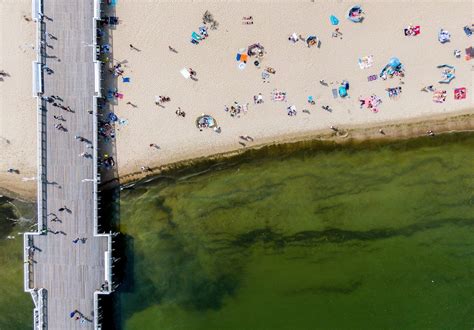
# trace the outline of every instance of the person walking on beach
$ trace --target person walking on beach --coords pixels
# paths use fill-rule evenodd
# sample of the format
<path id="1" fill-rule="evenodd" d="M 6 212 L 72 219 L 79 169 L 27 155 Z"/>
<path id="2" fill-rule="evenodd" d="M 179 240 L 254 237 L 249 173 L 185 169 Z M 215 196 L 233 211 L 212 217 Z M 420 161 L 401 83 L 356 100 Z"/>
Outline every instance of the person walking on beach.
<path id="1" fill-rule="evenodd" d="M 159 149 L 159 146 L 157 144 L 153 143 L 149 144 L 149 146 L 153 148 Z"/>
<path id="2" fill-rule="evenodd" d="M 140 51 L 139 49 L 134 46 L 135 45 L 130 44 L 129 46 L 131 50 Z"/>
<path id="3" fill-rule="evenodd" d="M 53 115 L 54 119 L 58 120 L 65 121 L 64 117 L 61 115 L 60 116 L 54 115 L 54 117 Z"/>
<path id="4" fill-rule="evenodd" d="M 174 53 L 178 53 L 176 49 L 170 46 L 168 46 L 169 50 Z"/>

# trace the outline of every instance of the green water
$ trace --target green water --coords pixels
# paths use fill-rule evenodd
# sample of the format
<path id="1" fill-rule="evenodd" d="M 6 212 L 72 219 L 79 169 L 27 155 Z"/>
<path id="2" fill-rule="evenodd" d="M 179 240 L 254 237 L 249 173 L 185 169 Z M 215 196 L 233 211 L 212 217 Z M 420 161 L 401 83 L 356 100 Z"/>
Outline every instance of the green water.
<path id="1" fill-rule="evenodd" d="M 33 223 L 32 218 L 35 212 L 34 205 L 17 201 L 4 197 L 0 197 L 0 329 L 32 329 L 33 325 L 33 303 L 30 295 L 24 292 L 23 287 L 23 236 L 20 234 L 30 228 Z"/>
<path id="2" fill-rule="evenodd" d="M 184 174 L 166 178 L 121 193 L 120 231 L 127 235 L 128 267 L 116 307 L 118 322 L 126 329 L 472 329 L 474 325 L 474 153 L 474 135 L 458 135 L 383 145 L 318 151 L 318 147 L 291 153 L 273 151 L 271 156 L 240 160 L 197 175 Z"/>

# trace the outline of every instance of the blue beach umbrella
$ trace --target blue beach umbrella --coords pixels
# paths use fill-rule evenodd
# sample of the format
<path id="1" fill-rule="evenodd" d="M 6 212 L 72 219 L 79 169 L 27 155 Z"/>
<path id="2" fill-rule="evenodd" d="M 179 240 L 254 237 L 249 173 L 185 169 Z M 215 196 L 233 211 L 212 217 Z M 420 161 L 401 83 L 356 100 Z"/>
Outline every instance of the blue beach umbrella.
<path id="1" fill-rule="evenodd" d="M 389 64 L 392 68 L 396 68 L 401 65 L 401 63 L 399 59 L 395 57 L 392 57 L 389 62 Z"/>
<path id="2" fill-rule="evenodd" d="M 338 25 L 339 23 L 339 21 L 337 17 L 333 15 L 330 16 L 330 21 L 332 25 Z"/>

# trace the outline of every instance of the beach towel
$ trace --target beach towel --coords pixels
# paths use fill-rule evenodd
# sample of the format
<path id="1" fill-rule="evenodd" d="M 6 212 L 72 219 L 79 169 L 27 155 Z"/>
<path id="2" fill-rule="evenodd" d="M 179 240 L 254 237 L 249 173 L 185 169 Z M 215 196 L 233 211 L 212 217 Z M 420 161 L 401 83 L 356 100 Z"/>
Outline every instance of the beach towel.
<path id="1" fill-rule="evenodd" d="M 116 97 L 119 99 L 123 99 L 124 95 L 125 94 L 117 93 L 116 92 Z"/>
<path id="2" fill-rule="evenodd" d="M 371 75 L 367 77 L 368 81 L 369 82 L 377 80 L 377 75 Z"/>
<path id="3" fill-rule="evenodd" d="M 454 99 L 457 100 L 465 99 L 466 97 L 466 91 L 467 91 L 465 87 L 461 87 L 463 88 L 456 88 L 454 91 Z"/>
<path id="4" fill-rule="evenodd" d="M 358 59 L 358 62 L 360 69 L 366 69 L 372 66 L 373 64 L 373 55 L 369 55 L 371 56 L 366 56 Z"/>
<path id="5" fill-rule="evenodd" d="M 404 32 L 405 36 L 416 36 L 420 34 L 420 26 L 411 26 L 411 25 L 404 29 Z"/>
<path id="6" fill-rule="evenodd" d="M 394 98 L 398 97 L 401 93 L 402 92 L 402 88 L 400 87 L 397 87 L 393 88 L 387 88 L 388 95 L 390 98 Z"/>
<path id="7" fill-rule="evenodd" d="M 191 76 L 188 69 L 184 68 L 180 70 L 180 72 L 185 79 L 189 79 Z"/>
<path id="8" fill-rule="evenodd" d="M 339 96 L 343 98 L 347 96 L 347 90 L 344 86 L 340 86 L 338 89 Z"/>
<path id="9" fill-rule="evenodd" d="M 463 29 L 466 35 L 469 37 L 473 34 L 473 29 L 472 29 L 468 26 L 464 26 Z"/>
<path id="10" fill-rule="evenodd" d="M 436 103 L 443 103 L 446 99 L 446 91 L 444 90 L 436 90 L 433 94 L 433 101 Z"/>
<path id="11" fill-rule="evenodd" d="M 191 36 L 192 38 L 193 39 L 199 41 L 203 40 L 202 39 L 202 37 L 200 35 L 193 31 Z"/>
<path id="12" fill-rule="evenodd" d="M 130 82 L 130 78 L 128 77 L 123 77 L 122 80 L 123 83 L 129 83 Z"/>
<path id="13" fill-rule="evenodd" d="M 441 29 L 439 32 L 438 37 L 439 42 L 443 44 L 450 41 L 451 36 L 449 32 L 445 30 Z"/>
<path id="14" fill-rule="evenodd" d="M 279 101 L 281 102 L 286 101 L 286 92 L 279 91 L 277 90 L 273 90 L 271 94 L 272 100 L 275 101 Z"/>
<path id="15" fill-rule="evenodd" d="M 466 55 L 466 60 L 471 60 L 469 59 L 474 58 L 474 49 L 471 45 L 471 47 L 465 49 Z"/>
<path id="16" fill-rule="evenodd" d="M 335 89 L 332 89 L 333 98 L 337 98 L 338 96 L 338 90 L 334 88 Z"/>

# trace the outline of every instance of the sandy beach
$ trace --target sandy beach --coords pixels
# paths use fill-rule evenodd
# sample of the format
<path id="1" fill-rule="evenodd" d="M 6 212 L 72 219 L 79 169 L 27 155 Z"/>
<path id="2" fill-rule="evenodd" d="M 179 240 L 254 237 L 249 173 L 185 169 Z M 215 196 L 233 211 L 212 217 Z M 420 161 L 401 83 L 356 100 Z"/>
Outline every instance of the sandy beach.
<path id="1" fill-rule="evenodd" d="M 384 122 L 454 113 L 473 106 L 471 62 L 453 57 L 453 50 L 467 48 L 473 41 L 463 33 L 462 26 L 472 23 L 472 2 L 425 2 L 415 3 L 373 2 L 361 4 L 366 14 L 363 23 L 354 23 L 344 18 L 351 3 L 316 3 L 300 1 L 296 3 L 266 2 L 159 2 L 122 1 L 115 10 L 120 22 L 113 34 L 114 59 L 124 62 L 124 76 L 130 77 L 130 84 L 118 79 L 118 90 L 125 95 L 115 108 L 118 117 L 128 119 L 128 125 L 119 127 L 117 135 L 118 164 L 120 175 L 136 171 L 142 166 L 153 167 L 199 155 L 205 155 L 240 148 L 239 135 L 249 135 L 255 139 L 246 146 L 265 141 L 274 141 L 284 136 L 305 134 L 334 126 L 364 125 L 371 126 Z M 367 77 L 379 73 L 392 56 L 397 56 L 406 68 L 403 85 L 398 78 L 368 82 Z M 258 42 L 266 48 L 259 69 L 249 60 L 244 70 L 239 69 L 235 54 L 241 49 Z M 209 30 L 209 36 L 197 45 L 190 43 L 191 33 L 199 28 L 203 14 L 208 9 L 219 24 L 217 30 Z M 199 131 L 194 124 L 197 116 L 203 113 L 212 115 L 222 129 L 221 134 L 210 130 Z M 378 95 L 383 100 L 378 113 L 359 107 L 358 96 Z M 441 75 L 436 66 L 445 63 L 456 66 L 456 78 L 448 85 L 438 85 Z M 302 40 L 292 44 L 287 37 L 295 32 L 304 36 L 314 34 L 321 39 L 320 48 L 308 48 Z M 432 94 L 419 91 L 426 84 L 447 90 L 446 103 L 433 103 Z M 232 118 L 223 108 L 235 102 L 249 104 L 247 113 Z M 333 99 L 332 89 L 337 88 L 342 80 L 350 81 L 349 97 Z M 328 19 L 332 14 L 339 18 L 342 39 L 330 37 L 334 28 Z M 198 81 L 185 80 L 178 71 L 188 66 L 197 72 Z M 468 88 L 468 99 L 454 101 L 453 88 L 462 86 Z M 451 43 L 441 44 L 436 38 L 441 26 L 452 34 Z M 406 37 L 402 29 L 410 24 L 422 26 L 419 36 Z M 374 64 L 368 69 L 359 69 L 358 58 L 373 54 Z M 395 100 L 389 99 L 385 88 L 403 86 L 402 96 Z M 287 93 L 287 102 L 273 102 L 270 95 L 274 88 Z M 268 65 L 276 70 L 267 83 L 262 83 L 261 72 Z M 165 95 L 172 99 L 161 108 L 154 104 L 155 95 Z M 264 104 L 253 105 L 253 95 L 263 94 Z M 286 107 L 296 105 L 297 116 L 288 117 Z M 177 117 L 175 111 L 179 107 L 187 113 L 185 118 Z M 253 24 L 242 24 L 242 17 L 253 17 Z M 309 105 L 306 98 L 311 95 L 317 104 Z M 329 105 L 334 111 L 329 112 L 322 109 L 321 105 Z M 149 148 L 150 143 L 156 143 L 161 149 Z M 175 48 L 178 53 L 169 52 L 168 46 Z M 141 51 L 130 50 L 130 43 Z M 323 78 L 330 86 L 318 83 Z M 302 113 L 307 108 L 311 114 Z"/>
<path id="2" fill-rule="evenodd" d="M 36 145 L 37 119 L 36 102 L 32 95 L 32 62 L 35 58 L 35 26 L 33 22 L 24 19 L 31 19 L 31 0 L 19 0 L 17 1 L 0 1 L 0 70 L 4 70 L 7 74 L 0 83 L 0 189 L 5 189 L 30 199 L 36 195 L 36 181 L 22 181 L 22 178 L 31 178 L 36 176 L 36 169 L 37 151 Z M 17 174 L 7 173 L 8 168 L 18 169 L 21 173 Z"/>
<path id="3" fill-rule="evenodd" d="M 464 51 L 474 40 L 463 32 L 463 26 L 472 24 L 473 6 L 471 1 L 431 2 L 361 2 L 365 17 L 363 23 L 353 23 L 344 17 L 353 2 L 202 1 L 142 1 L 120 0 L 114 10 L 120 22 L 112 31 L 112 51 L 114 63 L 121 63 L 122 75 L 117 77 L 118 92 L 124 95 L 122 99 L 116 99 L 113 110 L 121 121 L 116 123 L 116 164 L 120 177 L 135 178 L 142 166 L 154 168 L 181 161 L 282 141 L 287 141 L 332 134 L 331 125 L 342 131 L 352 130 L 353 138 L 388 138 L 422 135 L 429 129 L 437 132 L 472 128 L 473 87 L 474 75 L 472 68 L 474 61 L 465 60 Z M 23 182 L 20 178 L 34 176 L 36 171 L 36 121 L 35 102 L 31 95 L 31 62 L 34 58 L 34 50 L 25 46 L 34 43 L 34 24 L 23 20 L 22 15 L 29 15 L 31 3 L 27 1 L 0 3 L 2 15 L 2 45 L 0 67 L 12 75 L 0 83 L 0 136 L 11 143 L 0 141 L 1 165 L 0 186 L 19 193 L 35 193 L 35 182 Z M 258 67 L 254 65 L 255 57 L 249 58 L 244 68 L 240 68 L 235 55 L 256 42 L 265 47 Z M 196 44 L 190 42 L 192 31 L 199 32 L 203 15 L 207 9 L 218 23 L 217 29 L 208 28 L 208 37 Z M 397 57 L 403 65 L 405 76 L 381 79 L 379 73 L 392 57 Z M 194 122 L 202 114 L 212 115 L 221 129 L 220 133 L 207 129 L 199 130 Z M 448 84 L 438 84 L 442 71 L 436 67 L 442 64 L 454 65 L 456 77 Z M 288 38 L 293 32 L 305 38 L 313 34 L 320 39 L 320 47 L 308 47 L 305 41 L 290 42 Z M 368 98 L 374 94 L 382 101 L 377 112 L 360 106 L 359 97 Z M 421 92 L 422 87 L 429 86 L 446 91 L 446 102 L 433 103 L 433 92 Z M 224 110 L 235 103 L 249 106 L 246 112 L 234 117 Z M 332 90 L 337 90 L 344 79 L 349 83 L 348 96 L 334 98 Z M 440 27 L 450 32 L 451 40 L 443 45 L 437 40 Z M 182 68 L 192 68 L 196 73 L 197 81 L 185 78 L 179 73 Z M 404 28 L 410 25 L 420 26 L 420 35 L 404 36 Z M 372 55 L 373 63 L 369 68 L 361 69 L 357 59 Z M 330 21 L 330 14 L 339 18 L 340 37 L 332 37 L 335 28 Z M 467 99 L 454 100 L 454 88 L 467 88 Z M 274 89 L 286 93 L 286 101 L 271 101 Z M 385 89 L 403 87 L 399 97 L 390 98 Z M 262 72 L 268 66 L 276 71 L 263 81 Z M 393 122 L 406 128 L 407 134 L 396 134 Z M 155 96 L 167 96 L 171 101 L 156 105 Z M 8 167 L 21 169 L 20 176 L 6 173 Z M 262 93 L 263 103 L 254 105 L 254 96 Z M 293 105 L 297 115 L 289 116 L 286 109 Z M 185 117 L 177 116 L 175 112 L 179 108 L 186 113 Z M 253 142 L 239 139 L 241 135 L 253 137 Z M 14 32 L 6 28 L 13 25 L 22 27 Z M 454 57 L 454 50 L 461 50 L 461 58 Z M 314 97 L 315 105 L 308 104 L 308 96 Z M 379 129 L 383 124 L 385 136 L 380 136 Z M 329 106 L 332 111 L 325 111 L 321 106 Z M 420 123 L 417 127 L 410 126 L 410 122 Z M 376 81 L 367 79 L 376 74 Z"/>

